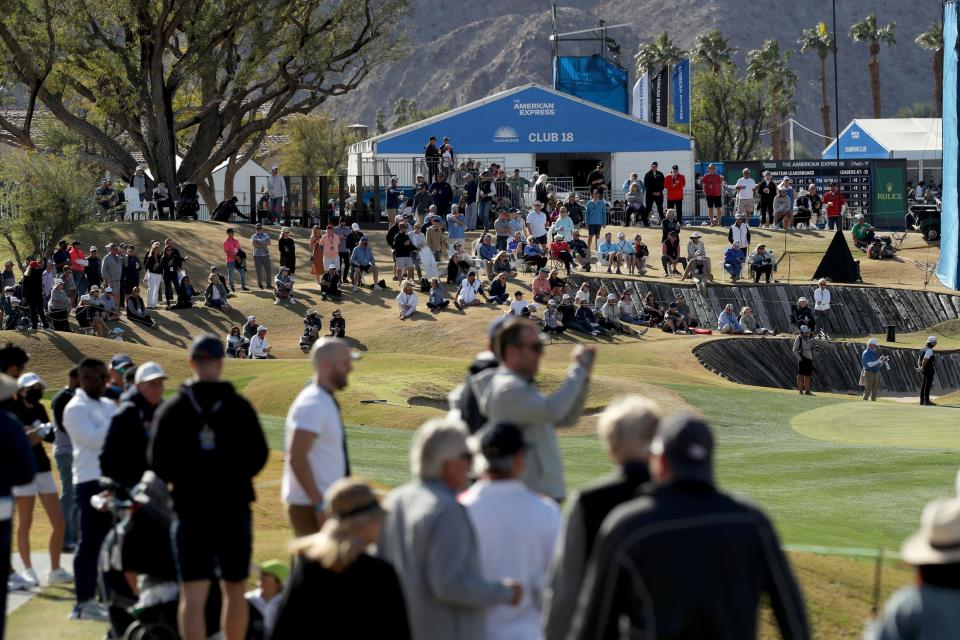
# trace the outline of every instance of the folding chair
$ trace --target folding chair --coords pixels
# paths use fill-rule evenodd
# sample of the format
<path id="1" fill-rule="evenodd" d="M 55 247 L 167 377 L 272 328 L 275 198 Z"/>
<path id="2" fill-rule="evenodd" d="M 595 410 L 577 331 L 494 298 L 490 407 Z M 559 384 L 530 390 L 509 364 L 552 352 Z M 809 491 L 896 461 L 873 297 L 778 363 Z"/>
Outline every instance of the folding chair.
<path id="1" fill-rule="evenodd" d="M 143 213 L 145 217 L 149 217 L 149 210 L 145 203 L 141 203 L 139 191 L 132 187 L 126 187 L 123 192 L 125 208 L 129 220 L 140 219 L 134 215 Z"/>

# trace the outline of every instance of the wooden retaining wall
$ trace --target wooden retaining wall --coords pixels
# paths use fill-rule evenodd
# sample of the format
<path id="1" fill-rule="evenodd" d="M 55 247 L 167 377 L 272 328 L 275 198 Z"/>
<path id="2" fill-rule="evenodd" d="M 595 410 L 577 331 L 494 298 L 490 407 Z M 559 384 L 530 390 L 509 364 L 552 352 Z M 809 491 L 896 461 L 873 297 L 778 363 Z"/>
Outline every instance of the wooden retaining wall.
<path id="1" fill-rule="evenodd" d="M 679 293 L 683 293 L 694 314 L 706 327 L 715 328 L 716 320 L 726 303 L 732 303 L 738 312 L 744 306 L 750 306 L 763 326 L 784 332 L 795 331 L 789 321 L 792 306 L 800 296 L 806 296 L 812 309 L 814 284 L 771 284 L 709 285 L 703 297 L 688 281 L 681 284 L 678 279 L 658 281 L 596 277 L 575 274 L 568 279 L 574 292 L 584 282 L 588 282 L 594 295 L 602 283 L 610 292 L 619 293 L 629 287 L 635 302 L 641 303 L 648 291 L 653 291 L 662 307 L 666 307 Z M 887 325 L 895 325 L 900 333 L 919 331 L 944 321 L 960 317 L 960 296 L 908 289 L 832 285 L 831 289 L 832 307 L 828 333 L 832 335 L 851 336 L 886 335 Z"/>
<path id="2" fill-rule="evenodd" d="M 796 382 L 796 359 L 792 352 L 793 337 L 754 337 L 717 339 L 699 345 L 692 350 L 703 366 L 727 379 L 742 384 L 794 390 Z M 813 390 L 843 393 L 859 393 L 860 360 L 865 344 L 861 343 L 815 341 L 815 348 Z M 881 369 L 881 391 L 905 394 L 919 393 L 920 379 L 915 368 L 920 349 L 881 348 L 881 354 L 890 356 L 890 370 Z M 936 369 L 933 391 L 938 395 L 960 389 L 960 351 L 937 352 Z"/>

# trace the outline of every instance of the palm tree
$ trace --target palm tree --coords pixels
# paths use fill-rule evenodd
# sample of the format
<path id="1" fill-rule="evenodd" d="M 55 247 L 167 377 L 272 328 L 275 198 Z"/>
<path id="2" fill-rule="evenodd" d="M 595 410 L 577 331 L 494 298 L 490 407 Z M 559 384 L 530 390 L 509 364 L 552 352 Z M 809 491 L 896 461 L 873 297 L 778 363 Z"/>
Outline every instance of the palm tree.
<path id="1" fill-rule="evenodd" d="M 824 136 L 828 139 L 832 137 L 826 70 L 828 53 L 833 49 L 835 39 L 824 22 L 820 22 L 814 29 L 803 29 L 801 37 L 797 40 L 801 54 L 813 51 L 817 53 L 819 60 L 819 74 L 821 89 L 821 111 Z"/>
<path id="2" fill-rule="evenodd" d="M 772 150 L 774 159 L 781 159 L 784 154 L 783 133 L 781 123 L 781 116 L 791 113 L 792 107 L 791 99 L 794 93 L 797 81 L 797 77 L 789 64 L 794 53 L 792 49 L 781 52 L 778 40 L 767 39 L 761 48 L 749 51 L 747 55 L 747 77 L 757 81 L 766 86 L 769 92 L 768 109 L 768 117 L 772 128 L 771 135 Z"/>
<path id="3" fill-rule="evenodd" d="M 635 57 L 637 64 L 637 75 L 642 75 L 659 66 L 669 66 L 677 63 L 687 55 L 686 51 L 676 46 L 666 32 L 662 32 L 654 42 L 641 44 Z"/>
<path id="4" fill-rule="evenodd" d="M 944 53 L 943 26 L 942 22 L 936 22 L 930 26 L 927 30 L 916 37 L 915 42 L 921 47 L 934 52 L 933 57 L 934 86 L 936 117 L 941 117 L 942 105 L 942 74 Z"/>
<path id="5" fill-rule="evenodd" d="M 881 118 L 880 75 L 878 56 L 881 42 L 891 46 L 896 43 L 895 34 L 896 22 L 892 22 L 882 27 L 877 27 L 876 13 L 872 13 L 863 20 L 854 24 L 849 31 L 849 36 L 856 42 L 870 42 L 870 58 L 869 69 L 871 89 L 873 101 L 874 118 Z"/>
<path id="6" fill-rule="evenodd" d="M 710 66 L 714 74 L 719 74 L 723 66 L 732 63 L 732 57 L 736 52 L 736 48 L 729 46 L 729 39 L 723 37 L 720 31 L 715 29 L 698 35 L 691 53 L 694 61 Z"/>

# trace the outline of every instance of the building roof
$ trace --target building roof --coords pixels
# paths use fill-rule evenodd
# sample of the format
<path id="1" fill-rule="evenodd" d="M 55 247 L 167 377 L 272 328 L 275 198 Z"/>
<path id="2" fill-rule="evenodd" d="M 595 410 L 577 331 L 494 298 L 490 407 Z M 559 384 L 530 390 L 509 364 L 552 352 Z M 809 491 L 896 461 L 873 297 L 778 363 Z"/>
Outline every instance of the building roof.
<path id="1" fill-rule="evenodd" d="M 377 153 L 399 153 L 421 155 L 429 136 L 449 136 L 455 153 L 487 153 L 501 155 L 507 153 L 607 152 L 628 151 L 691 150 L 690 136 L 624 114 L 553 89 L 534 84 L 526 84 L 456 108 L 441 114 L 359 142 L 352 146 L 352 151 L 357 152 L 376 149 Z"/>
<path id="2" fill-rule="evenodd" d="M 941 158 L 942 154 L 942 120 L 935 118 L 884 118 L 880 119 L 855 119 L 840 133 L 841 159 L 872 158 L 902 158 L 911 160 Z M 822 159 L 836 158 L 835 142 L 831 142 L 822 152 Z"/>

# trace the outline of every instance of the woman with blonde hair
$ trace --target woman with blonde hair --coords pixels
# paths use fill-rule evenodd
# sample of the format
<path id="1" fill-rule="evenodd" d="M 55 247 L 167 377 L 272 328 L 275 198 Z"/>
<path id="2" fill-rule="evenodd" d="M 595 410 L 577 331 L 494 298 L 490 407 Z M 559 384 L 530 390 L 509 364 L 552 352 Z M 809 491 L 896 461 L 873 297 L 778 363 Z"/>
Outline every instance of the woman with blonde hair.
<path id="1" fill-rule="evenodd" d="M 311 272 L 315 277 L 316 282 L 319 286 L 324 271 L 323 264 L 323 252 L 321 244 L 322 236 L 322 231 L 319 225 L 314 225 L 309 240 L 309 248 L 311 252 L 312 261 Z"/>
<path id="2" fill-rule="evenodd" d="M 161 245 L 160 241 L 154 241 L 151 245 L 149 250 L 144 260 L 144 269 L 147 271 L 145 280 L 148 286 L 147 302 L 146 309 L 156 309 L 159 301 L 161 285 L 163 284 L 163 271 Z"/>
<path id="3" fill-rule="evenodd" d="M 364 481 L 354 478 L 344 478 L 331 485 L 326 494 L 325 522 L 318 533 L 293 541 L 291 549 L 298 557 L 286 588 L 272 635 L 273 640 L 304 637 L 306 630 L 322 628 L 324 636 L 334 638 L 388 638 L 402 640 L 410 637 L 406 606 L 397 575 L 390 564 L 367 553 L 367 548 L 379 540 L 384 518 L 384 512 L 370 486 Z M 319 623 L 317 606 L 320 602 L 324 611 L 332 612 Z M 371 614 L 371 603 L 375 604 L 376 610 Z"/>

